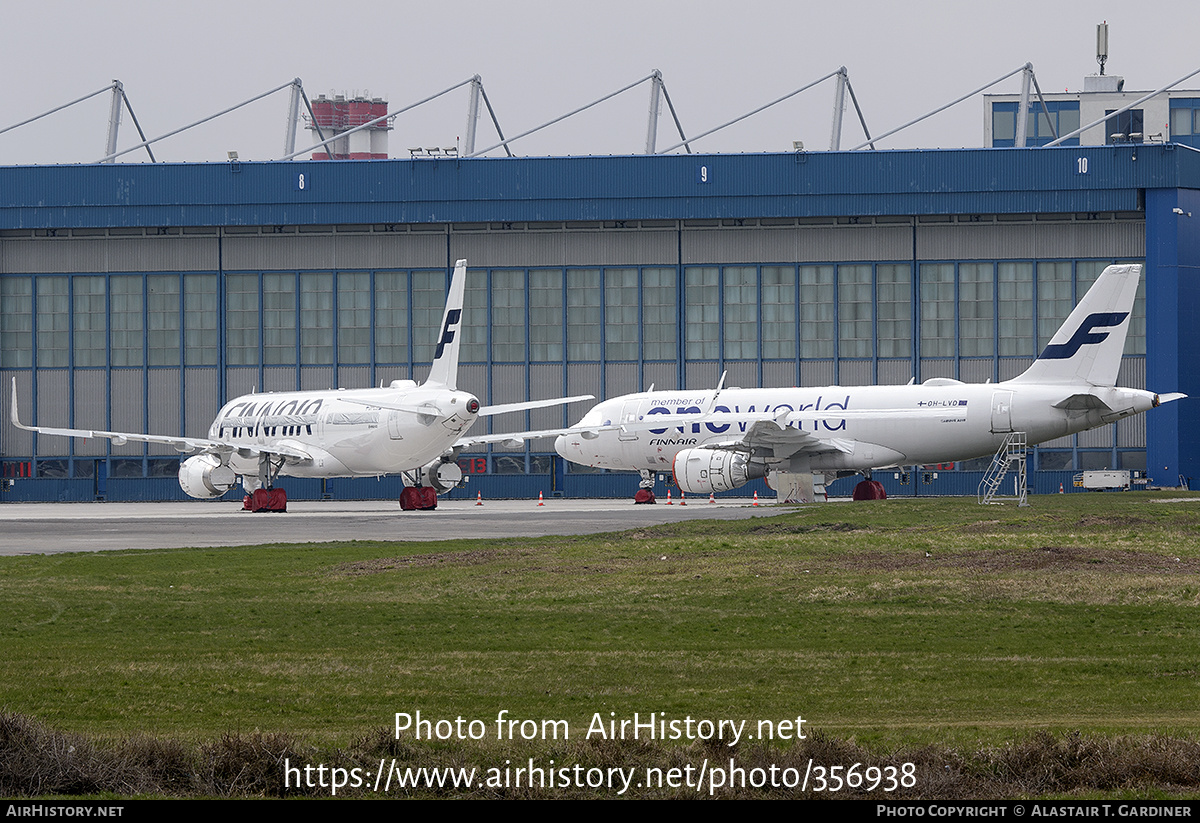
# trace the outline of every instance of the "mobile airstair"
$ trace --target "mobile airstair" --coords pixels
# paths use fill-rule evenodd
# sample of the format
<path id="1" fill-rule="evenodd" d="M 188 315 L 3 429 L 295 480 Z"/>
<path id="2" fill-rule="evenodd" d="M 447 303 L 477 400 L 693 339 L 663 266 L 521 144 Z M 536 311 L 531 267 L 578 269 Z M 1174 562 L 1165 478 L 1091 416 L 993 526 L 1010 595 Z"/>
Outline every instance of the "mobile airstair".
<path id="1" fill-rule="evenodd" d="M 997 504 L 1014 499 L 1020 507 L 1028 506 L 1027 493 L 1027 442 L 1026 433 L 1014 431 L 1009 433 L 996 453 L 978 488 L 978 500 L 980 504 Z M 1001 487 L 1010 470 L 1015 470 L 1014 491 L 1011 496 L 1002 494 Z"/>

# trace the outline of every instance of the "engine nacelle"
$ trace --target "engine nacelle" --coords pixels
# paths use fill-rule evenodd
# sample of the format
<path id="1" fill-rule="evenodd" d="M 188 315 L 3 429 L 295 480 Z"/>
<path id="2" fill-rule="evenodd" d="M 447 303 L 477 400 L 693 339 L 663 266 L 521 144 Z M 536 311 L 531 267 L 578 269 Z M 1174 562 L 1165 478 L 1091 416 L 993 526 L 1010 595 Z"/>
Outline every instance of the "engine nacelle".
<path id="1" fill-rule="evenodd" d="M 673 465 L 673 471 L 676 483 L 684 492 L 699 494 L 729 491 L 742 486 L 751 480 L 764 477 L 768 469 L 764 463 L 754 461 L 744 452 L 705 448 L 684 449 L 676 454 Z"/>
<path id="2" fill-rule="evenodd" d="M 456 462 L 445 462 L 437 460 L 422 468 L 422 476 L 424 484 L 433 488 L 440 494 L 447 492 L 463 484 L 463 473 Z"/>
<path id="3" fill-rule="evenodd" d="M 236 475 L 228 465 L 223 465 L 217 456 L 210 454 L 203 454 L 189 458 L 181 464 L 178 474 L 179 483 L 183 491 L 191 497 L 202 499 L 209 499 L 221 496 L 236 485 Z"/>

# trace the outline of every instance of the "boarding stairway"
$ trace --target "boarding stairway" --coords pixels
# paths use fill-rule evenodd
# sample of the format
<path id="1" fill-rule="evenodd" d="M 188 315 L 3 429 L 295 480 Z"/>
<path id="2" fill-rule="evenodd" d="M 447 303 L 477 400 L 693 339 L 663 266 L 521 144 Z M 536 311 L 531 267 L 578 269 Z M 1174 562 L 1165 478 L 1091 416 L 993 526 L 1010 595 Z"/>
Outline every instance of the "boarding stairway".
<path id="1" fill-rule="evenodd" d="M 1027 440 L 1025 432 L 1010 432 L 996 453 L 978 488 L 978 503 L 983 504 L 998 504 L 1007 500 L 1016 500 L 1019 507 L 1028 506 L 1027 493 Z M 1009 471 L 1014 468 L 1016 472 L 1014 494 L 1010 496 L 1000 494 L 1000 488 Z"/>

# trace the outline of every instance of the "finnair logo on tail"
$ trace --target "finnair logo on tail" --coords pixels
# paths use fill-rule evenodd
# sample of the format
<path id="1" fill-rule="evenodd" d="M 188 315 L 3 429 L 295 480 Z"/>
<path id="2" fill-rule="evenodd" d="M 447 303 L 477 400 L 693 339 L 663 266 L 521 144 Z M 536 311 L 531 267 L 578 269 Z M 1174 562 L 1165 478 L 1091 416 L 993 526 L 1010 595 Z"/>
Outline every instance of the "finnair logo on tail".
<path id="1" fill-rule="evenodd" d="M 1112 312 L 1110 313 L 1094 313 L 1087 316 L 1069 340 L 1063 343 L 1048 345 L 1042 353 L 1039 359 L 1068 359 L 1074 356 L 1083 345 L 1099 343 L 1108 338 L 1109 332 L 1097 332 L 1092 330 L 1099 328 L 1107 328 L 1117 326 L 1128 316 L 1128 312 Z"/>
<path id="2" fill-rule="evenodd" d="M 452 327 L 459 325 L 462 309 L 454 309 L 447 312 L 445 324 L 435 354 L 435 359 L 440 358 L 446 345 L 453 341 L 455 333 Z"/>

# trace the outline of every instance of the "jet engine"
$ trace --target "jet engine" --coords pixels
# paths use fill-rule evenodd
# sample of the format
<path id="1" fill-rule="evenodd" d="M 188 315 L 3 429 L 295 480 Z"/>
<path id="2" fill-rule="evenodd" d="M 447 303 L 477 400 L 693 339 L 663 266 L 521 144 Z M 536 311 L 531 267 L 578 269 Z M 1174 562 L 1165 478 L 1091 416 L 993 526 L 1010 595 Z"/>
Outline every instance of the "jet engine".
<path id="1" fill-rule="evenodd" d="M 236 475 L 228 465 L 223 465 L 218 457 L 212 454 L 202 454 L 188 459 L 181 464 L 178 474 L 179 483 L 183 491 L 191 497 L 205 499 L 219 497 L 231 489 L 236 483 Z"/>
<path id="2" fill-rule="evenodd" d="M 676 483 L 684 492 L 699 494 L 721 492 L 741 487 L 751 480 L 764 477 L 768 471 L 765 463 L 755 461 L 745 452 L 705 448 L 684 449 L 676 454 L 673 465 L 673 471 Z"/>
<path id="3" fill-rule="evenodd" d="M 421 471 L 424 485 L 432 486 L 439 494 L 445 493 L 461 485 L 463 481 L 463 473 L 457 463 L 452 461 L 443 461 L 439 459 L 423 467 Z"/>

